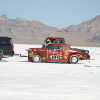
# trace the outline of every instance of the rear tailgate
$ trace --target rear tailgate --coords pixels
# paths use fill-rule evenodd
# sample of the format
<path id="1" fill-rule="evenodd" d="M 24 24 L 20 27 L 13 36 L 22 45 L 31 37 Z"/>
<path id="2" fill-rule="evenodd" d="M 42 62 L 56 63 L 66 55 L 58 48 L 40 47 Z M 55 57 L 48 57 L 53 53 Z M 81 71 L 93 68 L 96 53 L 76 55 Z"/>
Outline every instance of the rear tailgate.
<path id="1" fill-rule="evenodd" d="M 12 46 L 14 45 L 10 44 L 4 44 L 3 46 L 3 43 L 0 47 L 1 47 L 3 51 L 3 55 L 12 56 L 14 55 L 14 51 L 12 49 L 13 47 Z"/>

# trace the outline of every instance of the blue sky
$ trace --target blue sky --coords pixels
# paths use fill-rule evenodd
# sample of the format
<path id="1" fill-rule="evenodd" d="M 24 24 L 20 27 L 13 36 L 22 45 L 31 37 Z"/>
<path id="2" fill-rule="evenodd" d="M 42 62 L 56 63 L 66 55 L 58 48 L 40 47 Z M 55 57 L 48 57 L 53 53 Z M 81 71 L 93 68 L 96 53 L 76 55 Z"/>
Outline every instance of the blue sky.
<path id="1" fill-rule="evenodd" d="M 28 20 L 35 20 L 44 23 L 45 25 L 54 27 L 61 28 L 67 27 L 71 25 L 77 25 L 85 21 L 90 20 L 98 15 L 100 15 L 100 0 L 0 0 L 0 16 L 3 16 L 1 15 L 6 14 L 8 18 L 12 19 L 16 19 L 18 17 Z"/>

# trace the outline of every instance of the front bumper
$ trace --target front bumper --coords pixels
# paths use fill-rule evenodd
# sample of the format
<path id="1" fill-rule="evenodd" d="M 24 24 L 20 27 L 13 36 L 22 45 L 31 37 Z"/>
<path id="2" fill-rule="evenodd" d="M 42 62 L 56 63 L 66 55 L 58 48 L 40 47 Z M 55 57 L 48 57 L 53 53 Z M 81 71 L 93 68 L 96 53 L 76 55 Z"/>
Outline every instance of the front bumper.
<path id="1" fill-rule="evenodd" d="M 90 55 L 87 55 L 87 59 L 90 59 Z"/>

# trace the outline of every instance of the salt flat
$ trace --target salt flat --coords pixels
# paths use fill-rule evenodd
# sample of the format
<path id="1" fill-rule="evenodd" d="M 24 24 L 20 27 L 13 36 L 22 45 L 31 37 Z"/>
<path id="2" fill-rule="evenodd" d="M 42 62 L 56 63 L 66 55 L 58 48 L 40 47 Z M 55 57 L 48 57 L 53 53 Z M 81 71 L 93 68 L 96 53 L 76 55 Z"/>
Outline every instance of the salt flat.
<path id="1" fill-rule="evenodd" d="M 27 57 L 22 57 L 16 56 L 8 58 L 3 58 L 0 62 L 0 100 L 100 100 L 100 48 L 94 47 L 77 47 L 81 49 L 86 49 L 90 51 L 91 59 L 90 64 L 88 60 L 80 61 L 76 64 L 58 63 L 36 63 L 28 62 L 28 61 Z M 15 52 L 17 53 L 26 54 L 28 53 L 24 50 L 27 49 L 30 47 L 41 47 L 41 45 L 23 45 L 15 44 L 14 46 L 15 48 Z"/>

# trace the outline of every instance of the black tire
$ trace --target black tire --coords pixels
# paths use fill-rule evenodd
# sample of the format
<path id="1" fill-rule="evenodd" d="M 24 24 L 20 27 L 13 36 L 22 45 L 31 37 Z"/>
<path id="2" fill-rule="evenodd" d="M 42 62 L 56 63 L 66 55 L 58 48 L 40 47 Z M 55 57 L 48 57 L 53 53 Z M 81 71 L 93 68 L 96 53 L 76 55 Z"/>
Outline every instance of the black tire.
<path id="1" fill-rule="evenodd" d="M 2 58 L 2 54 L 0 52 L 0 61 Z"/>
<path id="2" fill-rule="evenodd" d="M 40 56 L 38 55 L 34 55 L 34 58 L 33 56 L 32 61 L 37 63 L 40 62 Z"/>
<path id="3" fill-rule="evenodd" d="M 78 56 L 74 55 L 72 55 L 69 59 L 69 63 L 72 64 L 76 64 L 79 60 Z"/>
<path id="4" fill-rule="evenodd" d="M 0 61 L 3 57 L 3 53 L 0 49 Z"/>

